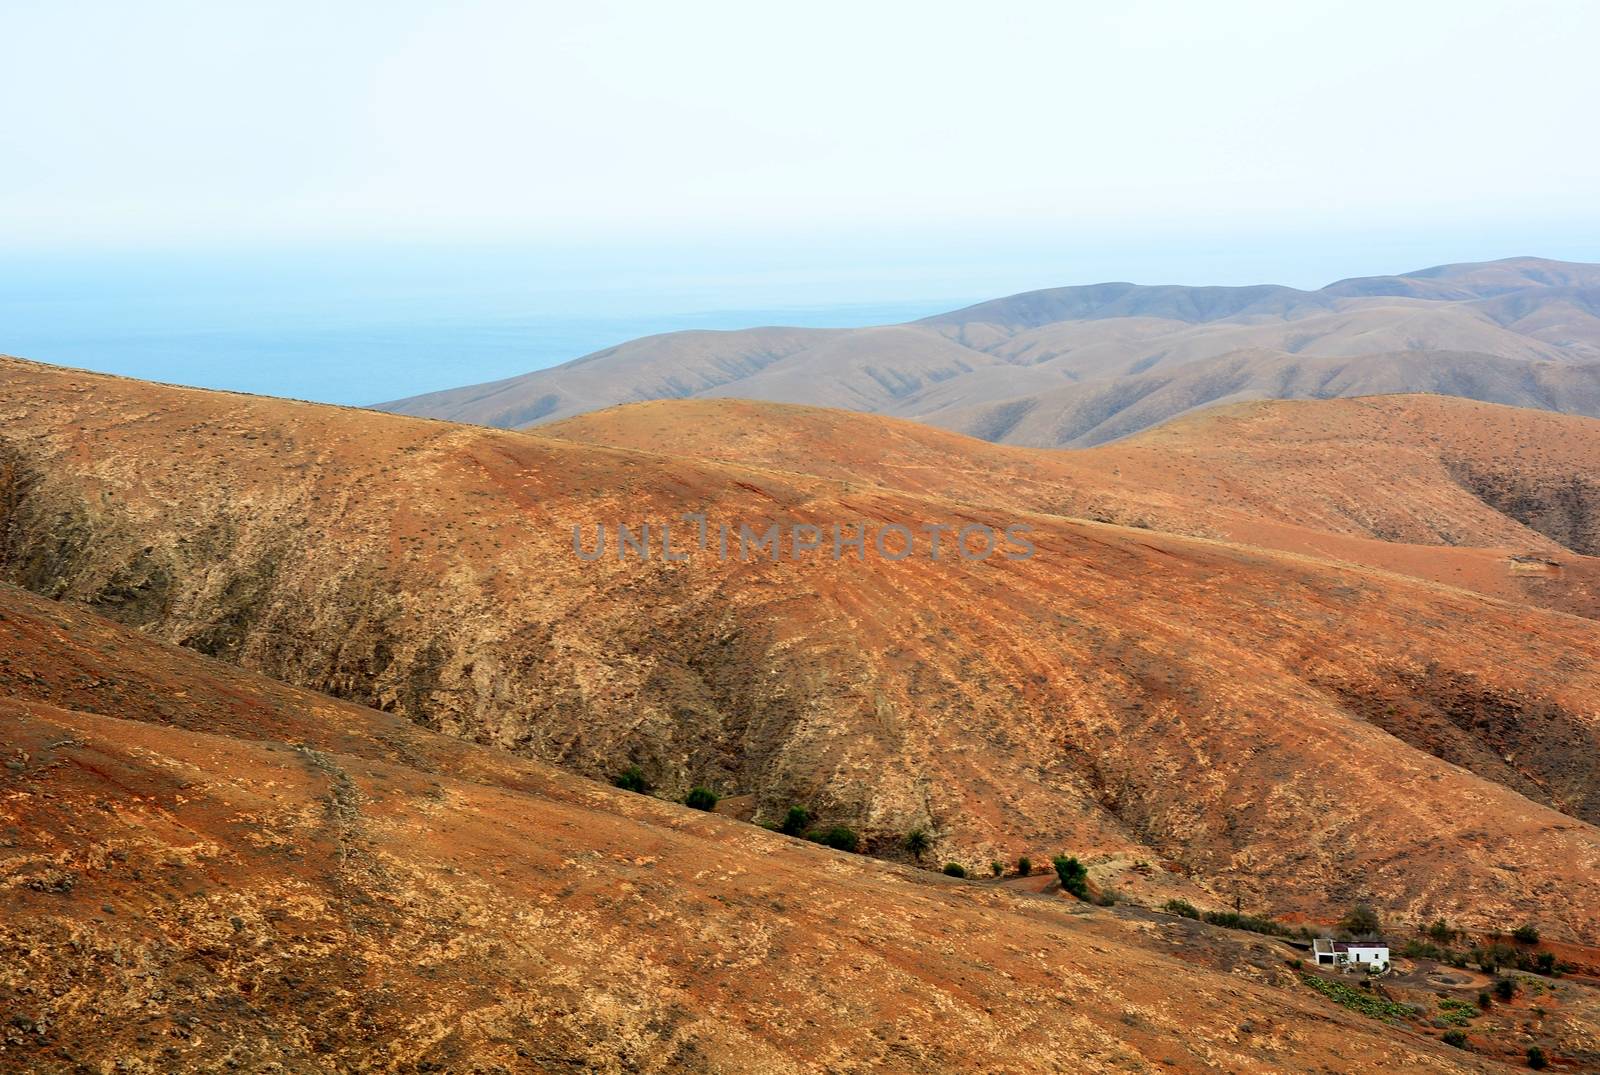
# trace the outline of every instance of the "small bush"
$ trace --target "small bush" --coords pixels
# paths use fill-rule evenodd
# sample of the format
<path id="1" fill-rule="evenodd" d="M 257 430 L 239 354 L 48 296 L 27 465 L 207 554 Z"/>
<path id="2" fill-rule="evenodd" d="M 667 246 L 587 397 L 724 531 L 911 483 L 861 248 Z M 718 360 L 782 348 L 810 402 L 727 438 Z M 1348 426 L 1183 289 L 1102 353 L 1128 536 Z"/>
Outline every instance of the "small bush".
<path id="1" fill-rule="evenodd" d="M 615 786 L 621 789 L 642 794 L 648 793 L 649 787 L 642 769 L 636 765 L 632 765 L 616 776 L 613 782 Z"/>
<path id="2" fill-rule="evenodd" d="M 1114 906 L 1120 900 L 1120 894 L 1113 890 L 1109 889 L 1103 889 L 1100 894 L 1092 900 L 1097 906 L 1106 907 Z"/>
<path id="3" fill-rule="evenodd" d="M 943 868 L 943 873 L 948 876 L 959 878 L 966 878 L 967 872 L 963 866 L 958 863 L 952 862 L 947 862 Z"/>
<path id="4" fill-rule="evenodd" d="M 695 809 L 706 811 L 713 811 L 719 800 L 719 796 L 714 792 L 704 787 L 697 786 L 690 791 L 684 801 L 685 805 Z"/>
<path id="5" fill-rule="evenodd" d="M 1519 943 L 1532 945 L 1538 943 L 1540 939 L 1540 932 L 1537 926 L 1531 923 L 1525 923 L 1520 925 L 1513 931 L 1512 936 Z"/>
<path id="6" fill-rule="evenodd" d="M 812 820 L 811 812 L 804 805 L 792 805 L 788 810 L 779 828 L 782 833 L 792 836 L 798 836 L 804 833 Z"/>
<path id="7" fill-rule="evenodd" d="M 1544 1052 L 1540 1046 L 1529 1046 L 1526 1051 L 1527 1067 L 1536 1070 L 1542 1070 L 1547 1066 L 1548 1062 Z"/>
<path id="8" fill-rule="evenodd" d="M 1004 867 L 1002 863 L 997 860 L 990 863 L 993 878 L 1000 878 L 1004 873 Z"/>
<path id="9" fill-rule="evenodd" d="M 1457 1029 L 1453 1029 L 1446 1032 L 1443 1036 L 1444 1043 L 1459 1049 L 1465 1049 L 1467 1040 L 1465 1033 L 1461 1030 Z"/>
<path id="10" fill-rule="evenodd" d="M 1190 919 L 1197 920 L 1201 917 L 1199 910 L 1186 900 L 1179 898 L 1166 900 L 1162 907 L 1165 912 Z"/>
<path id="11" fill-rule="evenodd" d="M 1487 1011 L 1492 1007 L 1493 1001 L 1490 993 L 1486 990 L 1479 993 L 1477 999 L 1477 1004 L 1480 1009 Z"/>
<path id="12" fill-rule="evenodd" d="M 1089 898 L 1087 883 L 1087 868 L 1074 857 L 1058 855 L 1052 861 L 1062 888 L 1077 898 L 1086 902 Z"/>
<path id="13" fill-rule="evenodd" d="M 1496 997 L 1503 1002 L 1512 1000 L 1518 990 L 1515 981 L 1509 977 L 1503 977 L 1496 980 L 1494 984 L 1494 992 Z"/>
<path id="14" fill-rule="evenodd" d="M 859 849 L 860 841 L 858 835 L 851 829 L 842 825 L 836 825 L 824 830 L 813 830 L 807 838 L 834 849 L 854 853 Z"/>
<path id="15" fill-rule="evenodd" d="M 1427 927 L 1426 933 L 1436 942 L 1445 946 L 1455 940 L 1456 932 L 1442 917 L 1437 919 Z"/>
<path id="16" fill-rule="evenodd" d="M 1445 957 L 1446 962 L 1453 967 L 1457 969 L 1465 969 L 1469 962 L 1466 953 L 1456 950 L 1447 950 Z"/>
<path id="17" fill-rule="evenodd" d="M 1032 863 L 1030 858 L 1026 856 L 1022 856 L 1017 860 L 1016 869 L 1017 875 L 1026 877 L 1032 875 Z"/>
<path id="18" fill-rule="evenodd" d="M 916 859 L 920 860 L 931 846 L 932 839 L 924 828 L 916 828 L 907 834 L 903 842 L 905 849 Z"/>
<path id="19" fill-rule="evenodd" d="M 1382 923 L 1377 913 L 1369 904 L 1361 903 L 1354 906 L 1340 922 L 1340 928 L 1354 936 L 1375 935 L 1382 931 Z"/>
<path id="20" fill-rule="evenodd" d="M 1540 952 L 1535 956 L 1534 968 L 1538 973 L 1553 976 L 1558 973 L 1555 954 L 1550 952 Z"/>

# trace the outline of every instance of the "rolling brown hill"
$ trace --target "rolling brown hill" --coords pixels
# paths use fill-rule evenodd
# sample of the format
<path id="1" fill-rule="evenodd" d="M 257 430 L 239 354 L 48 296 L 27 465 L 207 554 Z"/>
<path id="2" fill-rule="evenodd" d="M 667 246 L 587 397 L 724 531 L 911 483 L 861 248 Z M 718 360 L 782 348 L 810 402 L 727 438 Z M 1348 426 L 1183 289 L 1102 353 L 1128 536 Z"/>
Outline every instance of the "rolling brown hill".
<path id="1" fill-rule="evenodd" d="M 923 420 L 990 440 L 1041 447 L 1097 444 L 1213 403 L 1255 398 L 1319 398 L 1394 392 L 1433 392 L 1600 417 L 1600 266 L 1522 257 L 1481 264 L 1447 265 L 1398 276 L 1345 280 L 1313 292 L 1272 285 L 1241 287 L 1145 286 L 1117 283 L 1051 289 L 1010 296 L 904 325 L 848 330 L 762 328 L 742 331 L 674 333 L 635 340 L 556 367 L 489 384 L 452 389 L 381 405 L 387 411 L 510 428 L 557 420 L 616 404 L 666 398 L 733 397 L 844 408 Z"/>
<path id="2" fill-rule="evenodd" d="M 1385 396 L 1344 400 L 1256 403 L 1213 409 L 1101 448 L 1063 453 L 986 444 L 917 423 L 831 410 L 735 400 L 655 402 L 608 409 L 550 425 L 540 432 L 583 442 L 735 462 L 936 496 L 1306 553 L 1438 581 L 1512 601 L 1600 619 L 1600 421 L 1435 396 Z"/>
<path id="3" fill-rule="evenodd" d="M 1599 639 L 1592 622 L 1429 582 L 1265 549 L 1070 518 L 1050 499 L 1027 508 L 1020 478 L 979 459 L 943 461 L 997 494 L 872 481 L 873 438 L 855 438 L 867 480 L 673 453 L 671 423 L 655 452 L 122 380 L 10 361 L 5 362 L 2 570 L 33 591 L 84 604 L 155 636 L 464 737 L 603 777 L 634 762 L 668 795 L 700 782 L 751 800 L 758 821 L 800 802 L 861 830 L 871 850 L 892 856 L 913 827 L 934 834 L 933 858 L 979 863 L 1071 849 L 1090 858 L 1099 878 L 1149 896 L 1193 892 L 1274 912 L 1329 916 L 1363 897 L 1406 919 L 1439 915 L 1486 926 L 1535 918 L 1554 936 L 1592 938 L 1600 921 Z M 1032 559 L 799 559 L 579 560 L 572 547 L 573 526 L 674 521 L 689 510 L 716 520 L 1031 525 Z"/>
<path id="4" fill-rule="evenodd" d="M 1098 910 L 1032 886 L 979 885 L 824 849 L 737 822 L 603 787 L 530 761 L 428 732 L 396 717 L 273 682 L 0 583 L 0 1004 L 6 1013 L 0 1068 L 19 1071 L 551 1072 L 1071 1071 L 1152 1064 L 1175 1070 L 1484 1071 L 1487 1062 L 1441 1045 L 1424 1020 L 1384 1022 L 1347 1012 L 1305 987 L 1288 965 L 1289 949 L 1268 940 L 1135 910 Z M 1538 1037 L 1555 1055 L 1582 1060 L 1598 1020 L 1592 991 L 1563 987 L 1546 999 Z"/>

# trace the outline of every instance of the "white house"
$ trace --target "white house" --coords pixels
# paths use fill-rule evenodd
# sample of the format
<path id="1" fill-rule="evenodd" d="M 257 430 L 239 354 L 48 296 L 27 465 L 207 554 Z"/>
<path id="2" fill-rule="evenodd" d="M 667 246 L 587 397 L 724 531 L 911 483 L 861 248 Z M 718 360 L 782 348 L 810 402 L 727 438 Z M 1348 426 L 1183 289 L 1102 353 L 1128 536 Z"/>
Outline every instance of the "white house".
<path id="1" fill-rule="evenodd" d="M 1365 941 L 1337 941 L 1325 938 L 1318 938 L 1313 941 L 1313 953 L 1318 964 L 1335 966 L 1358 965 L 1376 969 L 1386 969 L 1390 962 L 1390 950 L 1386 941 L 1379 940 Z"/>

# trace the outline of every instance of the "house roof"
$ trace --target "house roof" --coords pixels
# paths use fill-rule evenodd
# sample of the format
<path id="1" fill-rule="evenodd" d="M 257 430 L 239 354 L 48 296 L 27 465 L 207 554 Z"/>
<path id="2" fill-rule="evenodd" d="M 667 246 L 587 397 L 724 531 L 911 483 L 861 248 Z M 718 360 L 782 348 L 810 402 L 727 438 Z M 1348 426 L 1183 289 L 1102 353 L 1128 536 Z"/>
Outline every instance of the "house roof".
<path id="1" fill-rule="evenodd" d="M 1352 941 L 1338 941 L 1327 938 L 1318 938 L 1313 941 L 1313 951 L 1324 953 L 1348 952 L 1354 949 L 1388 949 L 1388 942 L 1384 940 Z"/>

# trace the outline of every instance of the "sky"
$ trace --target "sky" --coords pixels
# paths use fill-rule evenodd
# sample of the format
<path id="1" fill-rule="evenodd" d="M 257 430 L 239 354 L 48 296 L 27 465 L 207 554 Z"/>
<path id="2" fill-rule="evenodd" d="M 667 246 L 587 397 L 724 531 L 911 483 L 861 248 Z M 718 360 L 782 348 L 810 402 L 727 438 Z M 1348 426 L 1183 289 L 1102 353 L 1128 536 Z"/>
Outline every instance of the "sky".
<path id="1" fill-rule="evenodd" d="M 0 351 L 33 341 L 105 339 L 125 317 L 170 325 L 232 308 L 253 319 L 446 317 L 668 315 L 797 307 L 969 301 L 1033 287 L 1100 281 L 1323 284 L 1333 279 L 1520 254 L 1600 261 L 1600 140 L 1593 137 L 1600 6 L 1588 0 L 1088 3 L 813 2 L 797 5 L 691 0 L 675 2 L 216 2 L 9 0 L 0 5 Z"/>

